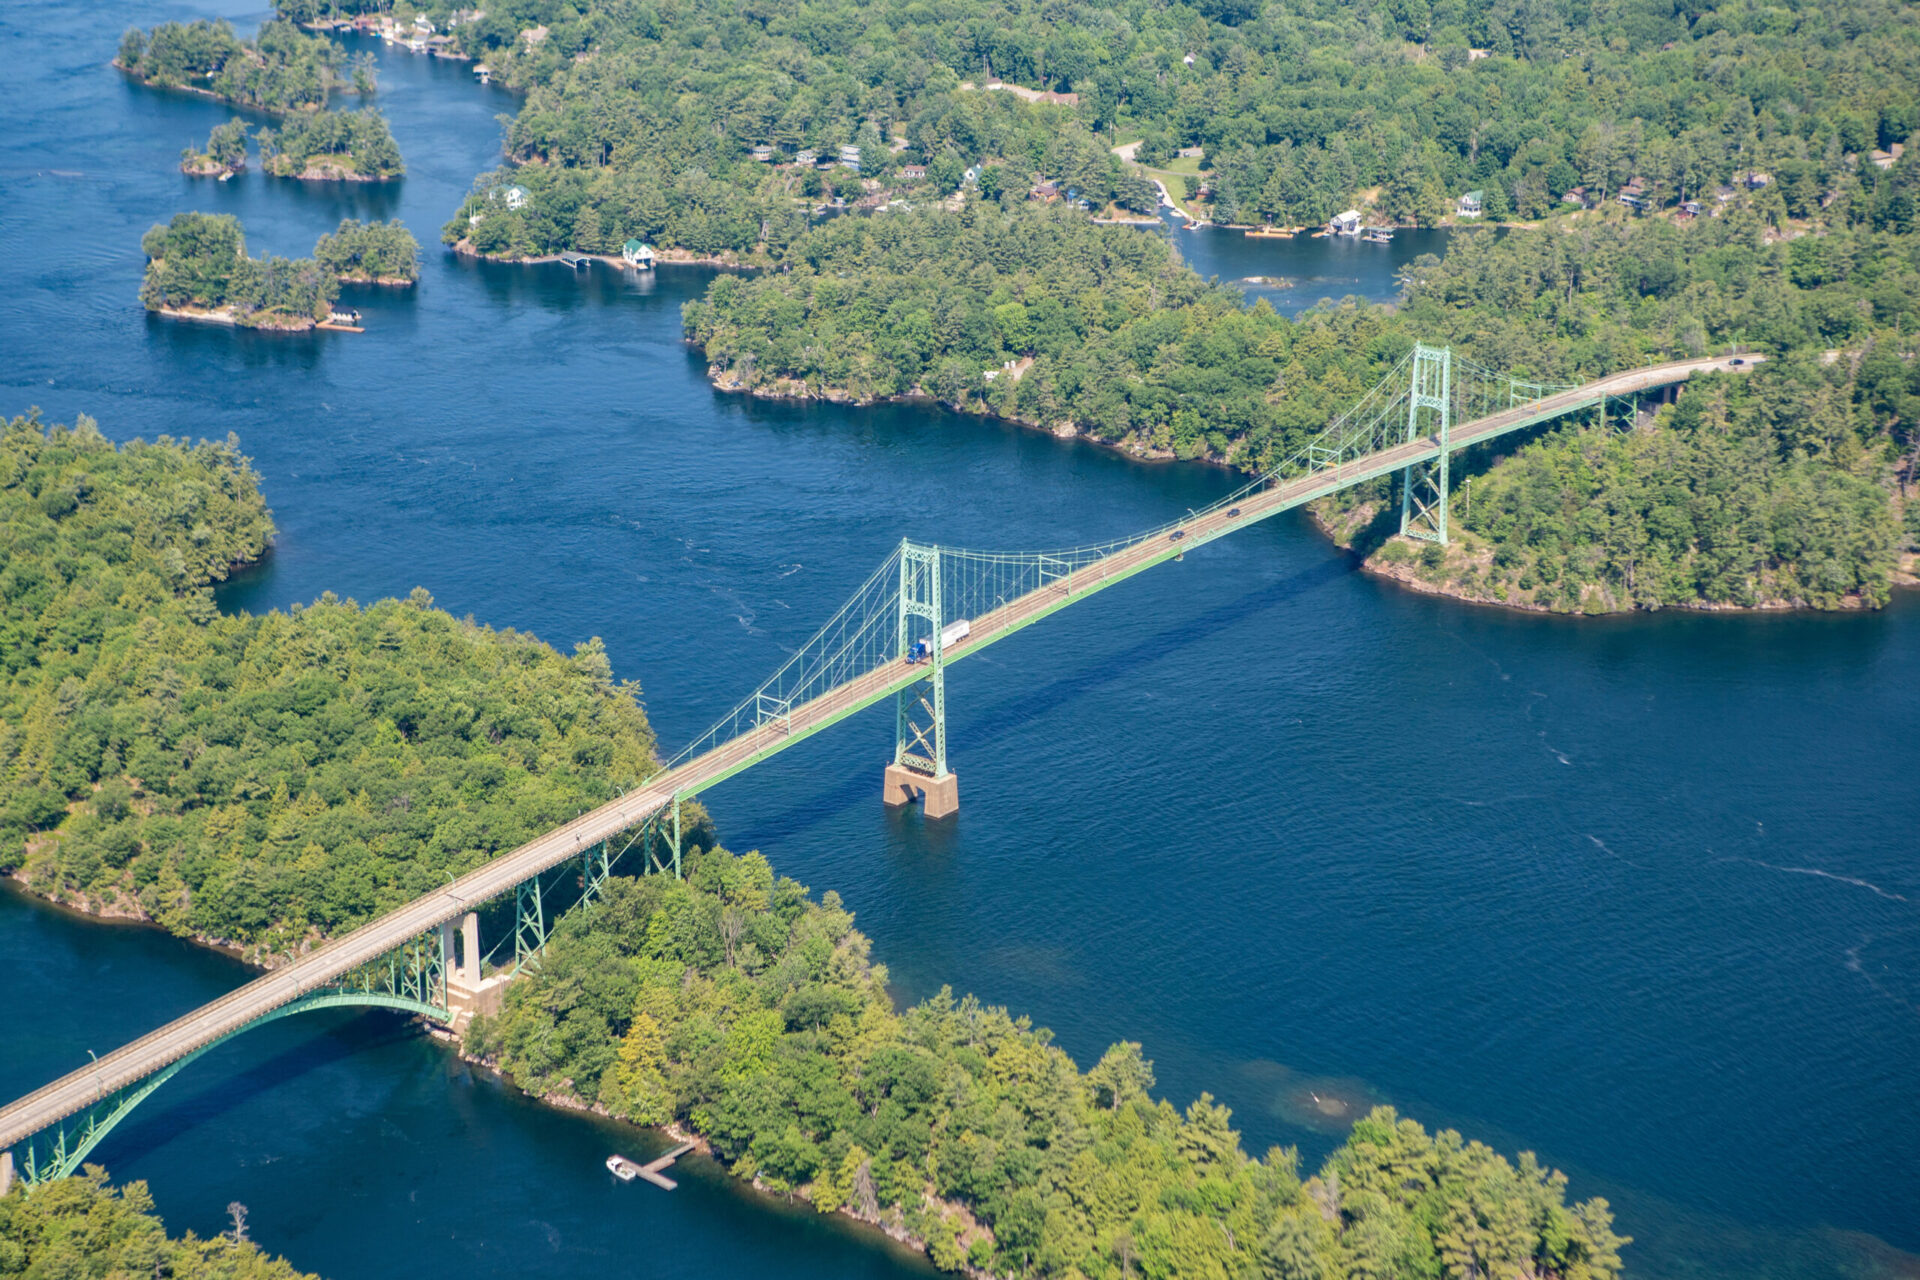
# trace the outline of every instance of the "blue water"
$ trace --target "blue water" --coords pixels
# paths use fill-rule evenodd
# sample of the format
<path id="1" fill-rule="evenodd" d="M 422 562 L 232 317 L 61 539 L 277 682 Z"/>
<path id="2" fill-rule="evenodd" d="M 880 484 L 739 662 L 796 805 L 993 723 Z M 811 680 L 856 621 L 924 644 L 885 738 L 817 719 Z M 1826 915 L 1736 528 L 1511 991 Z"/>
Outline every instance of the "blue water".
<path id="1" fill-rule="evenodd" d="M 1636 1275 L 1836 1277 L 1920 1244 L 1913 1153 L 1920 1141 L 1920 868 L 1916 868 L 1920 601 L 1866 616 L 1665 615 L 1595 621 L 1503 614 L 1410 595 L 1365 576 L 1295 517 L 1202 548 L 954 668 L 948 702 L 962 813 L 938 825 L 878 805 L 891 718 L 871 711 L 706 796 L 730 846 L 764 848 L 782 871 L 847 897 L 906 1000 L 950 984 L 1031 1014 L 1085 1062 L 1116 1038 L 1141 1040 L 1175 1100 L 1209 1090 L 1234 1108 L 1251 1149 L 1296 1142 L 1315 1160 L 1345 1131 L 1312 1100 L 1378 1101 L 1567 1170 L 1574 1194 L 1613 1201 Z M 411 170 L 393 189 L 181 178 L 174 161 L 228 113 L 214 103 L 132 87 L 105 66 L 122 27 L 198 13 L 175 4 L 56 4 L 0 10 L 17 84 L 0 153 L 0 409 L 93 414 L 111 436 L 240 434 L 282 530 L 270 560 L 222 593 L 226 607 L 260 610 L 335 591 L 367 600 L 425 585 L 445 608 L 567 645 L 600 634 L 671 747 L 701 731 L 823 619 L 903 535 L 985 547 L 1076 543 L 1155 523 L 1226 492 L 1233 478 L 1203 466 L 1143 465 L 1085 445 L 923 409 L 774 405 L 716 395 L 679 337 L 678 308 L 711 274 L 475 266 L 431 246 L 473 175 L 493 163 L 509 94 L 476 86 L 463 66 L 383 54 L 381 100 Z M 913 1267 L 865 1235 L 765 1205 L 697 1164 L 673 1197 L 610 1187 L 599 1160 L 646 1137 L 529 1103 L 382 1017 L 277 1024 L 194 1065 L 100 1150 L 116 1176 L 147 1178 L 172 1226 L 214 1232 L 238 1198 L 265 1245 L 338 1280 L 464 1260 L 584 1277 L 615 1261 L 665 1275 L 899 1275 Z M 368 333 L 261 336 L 148 319 L 136 305 L 140 232 L 183 207 L 239 213 L 255 252 L 303 253 L 344 214 L 402 217 L 431 248 L 417 291 L 351 291 Z M 241 980 L 230 961 L 165 938 L 0 897 L 0 1092 L 21 1092 Z M 1354 278 L 1319 292 L 1391 297 L 1393 269 L 1419 247 L 1252 241 L 1201 231 L 1179 242 L 1208 275 Z"/>

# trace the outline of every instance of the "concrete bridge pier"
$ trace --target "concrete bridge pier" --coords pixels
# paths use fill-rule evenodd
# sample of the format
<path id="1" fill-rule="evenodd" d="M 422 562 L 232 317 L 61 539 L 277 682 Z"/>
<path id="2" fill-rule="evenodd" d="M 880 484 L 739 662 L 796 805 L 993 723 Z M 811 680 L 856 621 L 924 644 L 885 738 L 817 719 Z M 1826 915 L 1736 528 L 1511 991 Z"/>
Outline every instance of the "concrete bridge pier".
<path id="1" fill-rule="evenodd" d="M 11 1151 L 0 1151 L 0 1197 L 4 1197 L 10 1190 L 14 1177 L 14 1163 Z"/>
<path id="2" fill-rule="evenodd" d="M 899 764 L 890 764 L 885 771 L 883 789 L 883 802 L 890 806 L 908 805 L 916 796 L 922 797 L 925 816 L 930 819 L 944 818 L 958 811 L 957 774 L 950 772 L 940 777 L 935 777 Z"/>
<path id="3" fill-rule="evenodd" d="M 491 978 L 483 979 L 478 916 L 476 912 L 468 912 L 456 922 L 448 921 L 441 924 L 440 929 L 448 965 L 446 975 L 448 1008 L 453 1015 L 451 1030 L 462 1035 L 474 1016 L 481 1013 L 491 1014 L 499 1011 L 506 975 L 497 974 Z"/>

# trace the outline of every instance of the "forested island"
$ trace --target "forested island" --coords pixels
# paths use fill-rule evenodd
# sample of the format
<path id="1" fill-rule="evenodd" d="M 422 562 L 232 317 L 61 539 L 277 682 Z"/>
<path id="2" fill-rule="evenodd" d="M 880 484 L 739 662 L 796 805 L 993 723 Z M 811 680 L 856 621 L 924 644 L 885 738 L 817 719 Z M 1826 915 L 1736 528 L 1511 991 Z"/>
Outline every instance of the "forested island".
<path id="1" fill-rule="evenodd" d="M 168 1238 L 144 1182 L 132 1182 L 117 1190 L 106 1185 L 104 1171 L 90 1165 L 84 1175 L 53 1183 L 29 1196 L 24 1184 L 0 1199 L 0 1277 L 167 1277 L 171 1280 L 308 1280 L 286 1262 L 264 1254 L 245 1235 L 245 1207 L 237 1204 L 234 1230 L 204 1241 L 189 1233 L 184 1238 Z"/>
<path id="2" fill-rule="evenodd" d="M 381 181 L 401 177 L 406 169 L 384 116 L 370 108 L 349 112 L 327 110 L 289 118 L 277 128 L 261 128 L 256 134 L 266 172 L 275 176 L 317 180 L 350 181 Z"/>
<path id="3" fill-rule="evenodd" d="M 243 228 L 236 217 L 187 212 L 149 230 L 140 245 L 148 260 L 139 298 L 148 310 L 175 317 L 210 320 L 266 330 L 291 331 L 308 330 L 327 319 L 338 288 L 336 280 L 311 259 L 251 258 L 247 255 Z"/>
<path id="4" fill-rule="evenodd" d="M 151 229 L 141 241 L 148 264 L 139 296 L 147 310 L 175 317 L 210 320 L 275 331 L 301 331 L 328 320 L 341 283 L 411 285 L 418 281 L 418 243 L 399 221 L 365 223 L 345 218 L 335 231 L 320 236 L 311 259 L 249 258 L 242 225 L 234 216 L 187 212 Z"/>
<path id="5" fill-rule="evenodd" d="M 240 39 L 225 20 L 202 20 L 189 23 L 165 22 L 149 32 L 129 29 L 120 42 L 115 65 L 143 82 L 156 87 L 184 89 L 255 109 L 276 112 L 316 111 L 324 107 L 335 89 L 346 89 L 364 95 L 374 92 L 375 84 L 370 62 L 363 61 L 347 73 L 340 49 L 330 41 L 305 34 L 289 21 L 266 22 L 253 40 Z"/>
<path id="6" fill-rule="evenodd" d="M 315 259 L 324 270 L 343 283 L 406 285 L 417 283 L 419 272 L 419 246 L 412 234 L 398 221 L 363 223 L 354 219 L 343 219 L 335 231 L 321 236 L 315 246 Z"/>
<path id="7" fill-rule="evenodd" d="M 244 170 L 246 166 L 248 126 L 246 122 L 236 119 L 216 126 L 211 130 L 204 151 L 197 151 L 191 147 L 182 150 L 181 170 L 191 176 L 229 177 Z"/>
<path id="8" fill-rule="evenodd" d="M 1904 159 L 1860 226 L 1780 242 L 1751 205 L 1714 219 L 1583 222 L 1560 230 L 1460 237 L 1445 260 L 1423 259 L 1412 269 L 1403 305 L 1324 304 L 1291 321 L 1187 270 L 1164 240 L 1017 201 L 970 203 L 961 213 L 839 220 L 805 234 L 782 252 L 781 269 L 752 278 L 722 277 L 684 311 L 687 336 L 706 351 L 715 385 L 769 395 L 868 401 L 914 395 L 1159 457 L 1209 458 L 1259 472 L 1292 453 L 1376 381 L 1418 340 L 1450 342 L 1462 355 L 1542 381 L 1575 383 L 1624 367 L 1699 354 L 1741 339 L 1785 356 L 1754 372 L 1749 389 L 1698 387 L 1613 448 L 1616 467 L 1640 473 L 1636 494 L 1539 460 L 1594 447 L 1578 422 L 1538 430 L 1527 484 L 1500 480 L 1520 470 L 1484 450 L 1455 462 L 1456 487 L 1494 467 L 1465 506 L 1467 529 L 1485 532 L 1451 552 L 1452 570 L 1422 551 L 1422 574 L 1452 576 L 1464 597 L 1588 612 L 1682 603 L 1879 605 L 1920 535 L 1920 514 L 1904 500 L 1920 475 L 1920 392 L 1910 335 L 1920 326 L 1920 242 L 1904 192 L 1917 161 Z M 1328 504 L 1327 521 L 1348 536 L 1388 504 L 1386 480 Z M 1489 541 L 1508 548 L 1467 583 L 1467 561 L 1486 559 Z M 1603 491 L 1612 516 L 1602 530 L 1584 510 Z M 1415 550 L 1395 541 L 1382 562 Z"/>
<path id="9" fill-rule="evenodd" d="M 1248 1159 L 1224 1109 L 1203 1096 L 1183 1113 L 1150 1096 L 1154 1076 L 1138 1045 L 1120 1043 L 1085 1073 L 1026 1020 L 946 993 L 900 1014 L 836 894 L 815 899 L 758 855 L 725 854 L 702 824 L 688 842 L 688 878 L 616 879 L 589 929 L 561 928 L 538 977 L 513 986 L 503 1014 L 475 1025 L 469 1043 L 533 1092 L 596 1106 L 637 1123 L 690 1125 L 737 1174 L 920 1241 L 940 1266 L 1032 1275 L 1303 1276 L 1527 1270 L 1557 1280 L 1609 1280 L 1623 1246 L 1603 1200 L 1568 1206 L 1561 1175 L 1377 1110 L 1304 1182 L 1291 1149 Z M 228 617 L 213 607 L 208 586 L 267 551 L 273 525 L 237 444 L 111 443 L 88 421 L 51 429 L 30 415 L 0 433 L 0 635 L 0 866 L 39 894 L 93 911 L 149 918 L 185 936 L 238 944 L 263 963 L 342 932 L 644 778 L 658 767 L 635 687 L 615 682 L 597 641 L 566 658 L 532 638 L 452 619 L 422 592 L 364 608 L 330 598 L 286 612 Z M 40 1249 L 84 1241 L 67 1219 L 82 1212 L 122 1222 L 115 1237 L 224 1259 L 233 1274 L 291 1274 L 230 1242 L 165 1244 L 137 1185 L 116 1198 L 93 1175 L 0 1203 Z"/>

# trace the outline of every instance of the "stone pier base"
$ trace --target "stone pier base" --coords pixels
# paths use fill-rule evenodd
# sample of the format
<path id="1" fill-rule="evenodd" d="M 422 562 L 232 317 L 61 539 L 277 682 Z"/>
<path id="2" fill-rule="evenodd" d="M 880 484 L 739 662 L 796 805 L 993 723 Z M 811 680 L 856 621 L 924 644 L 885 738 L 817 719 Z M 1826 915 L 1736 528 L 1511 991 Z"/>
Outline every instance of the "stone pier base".
<path id="1" fill-rule="evenodd" d="M 505 987 L 511 978 L 507 973 L 496 973 L 472 987 L 465 986 L 457 980 L 450 982 L 448 988 L 449 1008 L 453 1018 L 450 1029 L 457 1037 L 463 1038 L 475 1015 L 497 1015 L 502 1007 Z"/>
<path id="2" fill-rule="evenodd" d="M 909 803 L 917 796 L 923 798 L 925 817 L 942 818 L 957 812 L 958 804 L 957 775 L 950 772 L 944 778 L 935 778 L 895 763 L 886 767 L 883 786 L 883 799 L 886 804 L 896 806 Z"/>
<path id="3" fill-rule="evenodd" d="M 14 1178 L 14 1163 L 11 1151 L 0 1151 L 0 1197 L 4 1197 L 10 1189 Z"/>

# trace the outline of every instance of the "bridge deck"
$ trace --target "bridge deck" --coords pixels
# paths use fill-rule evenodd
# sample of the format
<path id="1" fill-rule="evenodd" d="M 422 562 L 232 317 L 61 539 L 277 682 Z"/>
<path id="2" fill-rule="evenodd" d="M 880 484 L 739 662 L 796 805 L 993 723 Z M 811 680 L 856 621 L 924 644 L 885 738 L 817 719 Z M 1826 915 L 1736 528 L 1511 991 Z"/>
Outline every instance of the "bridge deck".
<path id="1" fill-rule="evenodd" d="M 645 820 L 670 804 L 675 795 L 692 795 L 916 682 L 926 671 L 901 661 L 880 667 L 794 709 L 791 717 L 765 724 L 648 781 L 645 786 L 512 850 L 438 889 L 142 1037 L 0 1110 L 0 1152 L 270 1012 L 380 957 L 440 924 L 513 890 L 518 884 Z M 1176 544 L 1163 535 L 1141 542 L 973 620 L 970 636 L 944 650 L 948 663 L 963 658 L 1077 600 L 1203 543 L 1358 482 L 1436 457 L 1439 442 L 1428 437 L 1250 494 L 1231 515 L 1221 510 L 1194 519 Z M 1740 368 L 1726 357 L 1633 370 L 1451 428 L 1451 449 L 1461 448 L 1614 397 L 1681 382 L 1698 372 Z"/>

